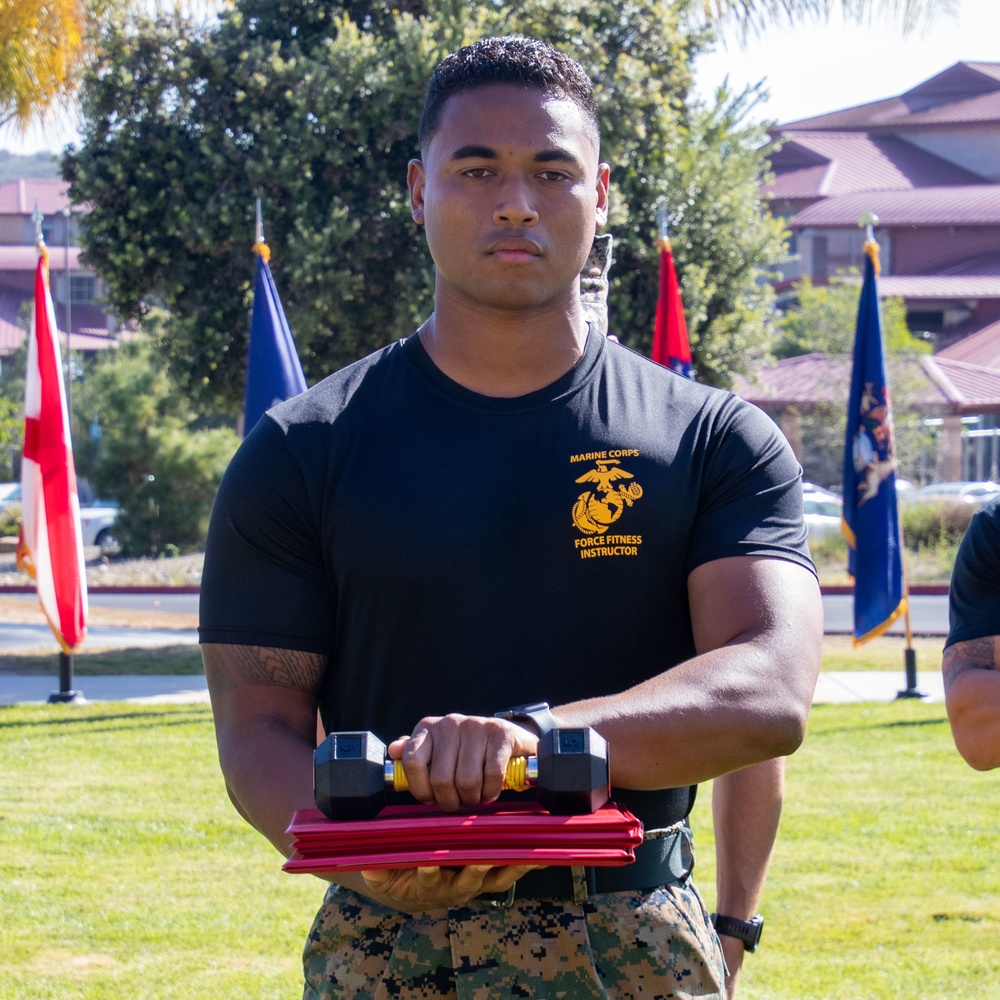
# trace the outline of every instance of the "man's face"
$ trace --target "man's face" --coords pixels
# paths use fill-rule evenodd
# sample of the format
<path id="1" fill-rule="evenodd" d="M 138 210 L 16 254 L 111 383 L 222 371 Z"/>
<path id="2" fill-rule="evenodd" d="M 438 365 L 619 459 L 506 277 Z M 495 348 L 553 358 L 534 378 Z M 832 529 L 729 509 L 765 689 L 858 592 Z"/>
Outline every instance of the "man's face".
<path id="1" fill-rule="evenodd" d="M 444 103 L 438 127 L 424 152 L 424 161 L 411 161 L 408 179 L 414 220 L 425 226 L 428 245 L 437 270 L 438 295 L 453 295 L 471 305 L 507 311 L 531 310 L 578 294 L 578 280 L 597 228 L 606 222 L 609 167 L 598 163 L 598 146 L 582 110 L 571 100 L 547 96 L 539 90 L 508 85 L 492 85 L 454 94 Z"/>

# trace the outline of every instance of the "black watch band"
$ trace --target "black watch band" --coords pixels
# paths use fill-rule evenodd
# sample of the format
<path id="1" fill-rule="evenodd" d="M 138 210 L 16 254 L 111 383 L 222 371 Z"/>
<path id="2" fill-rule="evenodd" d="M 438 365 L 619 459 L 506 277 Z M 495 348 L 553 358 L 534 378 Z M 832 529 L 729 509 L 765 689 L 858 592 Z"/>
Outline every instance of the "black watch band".
<path id="1" fill-rule="evenodd" d="M 755 952 L 760 942 L 764 919 L 761 914 L 756 914 L 748 921 L 721 914 L 712 913 L 711 918 L 712 922 L 718 934 L 739 939 L 744 943 L 745 952 Z"/>
<path id="2" fill-rule="evenodd" d="M 538 731 L 539 738 L 557 727 L 548 702 L 538 702 L 511 708 L 495 713 L 495 717 L 514 722 L 525 721 L 530 721 Z"/>

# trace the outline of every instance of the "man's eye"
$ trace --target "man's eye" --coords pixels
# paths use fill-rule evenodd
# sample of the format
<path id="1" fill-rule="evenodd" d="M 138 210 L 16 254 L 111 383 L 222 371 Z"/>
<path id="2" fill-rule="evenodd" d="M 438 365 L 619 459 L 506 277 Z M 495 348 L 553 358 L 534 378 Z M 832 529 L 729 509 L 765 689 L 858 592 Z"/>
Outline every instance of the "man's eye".
<path id="1" fill-rule="evenodd" d="M 476 167 L 463 171 L 463 175 L 470 177 L 477 178 L 489 176 L 491 172 L 487 167 Z"/>
<path id="2" fill-rule="evenodd" d="M 569 180 L 568 175 L 560 171 L 545 171 L 539 175 L 543 180 L 550 181 L 560 181 Z"/>

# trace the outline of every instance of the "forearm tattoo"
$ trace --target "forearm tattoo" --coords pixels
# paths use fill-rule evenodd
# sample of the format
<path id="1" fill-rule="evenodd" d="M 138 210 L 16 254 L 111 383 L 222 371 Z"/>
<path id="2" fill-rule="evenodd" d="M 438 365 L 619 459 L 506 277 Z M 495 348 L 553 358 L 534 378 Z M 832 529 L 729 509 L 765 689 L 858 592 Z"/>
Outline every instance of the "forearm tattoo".
<path id="1" fill-rule="evenodd" d="M 326 664 L 326 657 L 315 653 L 277 648 L 253 646 L 217 646 L 205 647 L 206 669 L 211 671 L 219 687 L 228 690 L 241 683 L 287 687 L 317 693 Z"/>
<path id="2" fill-rule="evenodd" d="M 960 674 L 970 670 L 991 670 L 1000 669 L 998 654 L 998 646 L 1000 646 L 1000 636 L 987 636 L 953 644 L 944 651 L 943 666 L 944 689 L 948 690 Z"/>

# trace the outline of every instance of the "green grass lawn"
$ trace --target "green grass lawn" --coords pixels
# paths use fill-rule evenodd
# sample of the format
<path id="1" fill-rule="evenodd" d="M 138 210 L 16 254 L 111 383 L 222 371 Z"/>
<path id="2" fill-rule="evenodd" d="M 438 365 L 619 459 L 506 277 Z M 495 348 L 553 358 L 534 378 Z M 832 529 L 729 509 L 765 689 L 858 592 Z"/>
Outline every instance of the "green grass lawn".
<path id="1" fill-rule="evenodd" d="M 808 740 L 788 762 L 785 813 L 762 908 L 767 920 L 760 950 L 745 959 L 741 995 L 746 1000 L 825 1000 L 829 998 L 937 998 L 1000 997 L 1000 869 L 995 862 L 1000 810 L 996 774 L 980 774 L 967 767 L 954 749 L 943 705 L 900 702 L 882 705 L 818 706 L 812 712 Z M 698 880 L 710 905 L 714 895 L 714 863 L 707 787 L 692 819 L 699 848 Z"/>
<path id="2" fill-rule="evenodd" d="M 227 801 L 218 769 L 210 713 L 205 706 L 136 706 L 109 703 L 79 706 L 21 706 L 0 711 L 0 998 L 286 998 L 300 996 L 299 954 L 324 885 L 314 878 L 281 874 L 278 855 L 244 824 Z M 962 998 L 1000 996 L 1000 870 L 993 860 L 999 816 L 997 777 L 966 768 L 953 748 L 942 705 L 901 702 L 883 705 L 821 706 L 813 710 L 809 739 L 789 763 L 785 814 L 764 904 L 767 921 L 762 949 L 746 961 L 741 997 L 753 1000 L 823 1000 L 827 998 Z M 699 846 L 698 880 L 710 904 L 714 891 L 708 786 L 692 815 Z"/>
<path id="3" fill-rule="evenodd" d="M 206 706 L 136 707 L 106 703 L 87 706 L 20 707 L 0 710 L 0 959 L 0 997 L 119 998 L 286 998 L 302 995 L 298 956 L 324 888 L 319 879 L 280 873 L 280 856 L 241 820 L 229 804 L 218 769 L 210 711 Z"/>

